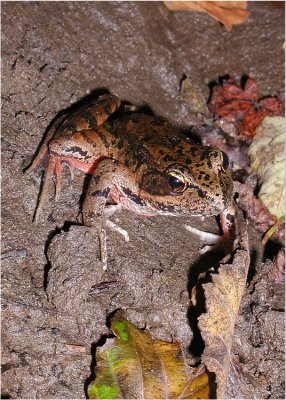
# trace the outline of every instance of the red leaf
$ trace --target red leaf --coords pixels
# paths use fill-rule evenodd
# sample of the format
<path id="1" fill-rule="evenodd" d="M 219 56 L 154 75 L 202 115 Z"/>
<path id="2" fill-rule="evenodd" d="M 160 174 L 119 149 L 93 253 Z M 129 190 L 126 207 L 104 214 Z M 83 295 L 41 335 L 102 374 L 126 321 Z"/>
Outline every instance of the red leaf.
<path id="1" fill-rule="evenodd" d="M 214 87 L 212 92 L 209 104 L 208 103 L 209 110 L 227 122 L 233 123 L 236 129 L 238 138 L 247 139 L 251 138 L 254 136 L 256 128 L 265 116 L 270 115 L 282 115 L 282 108 L 281 101 L 273 97 L 269 97 L 259 100 L 257 83 L 252 79 L 248 79 L 243 90 L 235 81 L 230 79 L 225 81 L 221 85 Z"/>

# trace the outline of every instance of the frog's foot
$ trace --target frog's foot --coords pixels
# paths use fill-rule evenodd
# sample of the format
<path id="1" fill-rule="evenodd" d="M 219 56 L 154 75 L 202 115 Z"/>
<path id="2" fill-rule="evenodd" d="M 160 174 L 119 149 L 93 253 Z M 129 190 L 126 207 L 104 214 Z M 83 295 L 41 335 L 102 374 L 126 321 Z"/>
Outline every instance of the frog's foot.
<path id="1" fill-rule="evenodd" d="M 128 232 L 119 226 L 115 223 L 109 220 L 108 218 L 114 214 L 116 212 L 121 210 L 122 209 L 122 205 L 120 204 L 113 204 L 115 205 L 111 205 L 105 206 L 104 212 L 105 222 L 105 226 L 114 231 L 117 232 L 123 236 L 125 241 L 128 242 L 129 242 L 129 237 Z"/>
<path id="2" fill-rule="evenodd" d="M 39 218 L 42 213 L 44 207 L 48 196 L 49 191 L 50 183 L 53 179 L 54 173 L 56 177 L 55 188 L 55 199 L 58 200 L 61 189 L 62 182 L 61 175 L 61 160 L 52 156 L 49 156 L 48 163 L 44 176 L 43 183 L 38 202 L 34 216 L 34 221 L 37 222 L 39 221 Z"/>
<path id="3" fill-rule="evenodd" d="M 100 259 L 102 263 L 103 267 L 103 271 L 107 271 L 107 236 L 105 227 L 117 232 L 123 236 L 126 242 L 130 241 L 129 240 L 129 236 L 127 231 L 118 226 L 118 225 L 107 219 L 106 219 L 104 223 L 105 226 L 102 225 L 101 228 L 98 228 L 98 235 L 100 247 Z"/>
<path id="4" fill-rule="evenodd" d="M 106 271 L 107 269 L 107 245 L 106 232 L 105 227 L 102 226 L 102 227 L 98 229 L 98 235 L 100 247 L 100 259 L 102 263 L 103 267 L 103 271 Z"/>
<path id="5" fill-rule="evenodd" d="M 218 235 L 210 232 L 206 232 L 193 227 L 189 225 L 184 225 L 185 229 L 194 234 L 198 236 L 205 243 L 201 249 L 199 250 L 199 254 L 204 254 L 209 251 L 216 249 L 220 249 L 225 251 L 225 253 L 227 253 L 231 251 L 231 247 L 232 247 L 228 241 L 228 239 L 223 236 Z"/>
<path id="6" fill-rule="evenodd" d="M 100 259 L 102 263 L 104 272 L 107 270 L 107 240 L 106 227 L 120 234 L 124 237 L 125 241 L 128 242 L 129 238 L 128 232 L 119 226 L 115 223 L 109 220 L 108 217 L 112 216 L 115 212 L 122 209 L 121 204 L 111 205 L 105 206 L 103 212 L 103 216 L 100 212 L 96 214 L 94 211 L 88 211 L 83 214 L 83 221 L 85 225 L 91 227 L 95 227 L 97 231 L 99 240 L 100 254 Z"/>
<path id="7" fill-rule="evenodd" d="M 129 241 L 129 237 L 128 232 L 123 229 L 111 221 L 109 220 L 105 220 L 104 225 L 99 223 L 97 229 L 100 247 L 100 259 L 102 263 L 103 266 L 103 270 L 106 271 L 107 269 L 107 236 L 105 227 L 107 227 L 121 234 L 124 238 L 127 243 Z"/>
<path id="8" fill-rule="evenodd" d="M 29 167 L 24 168 L 24 173 L 31 173 L 36 171 L 40 169 L 44 169 L 45 171 L 42 187 L 38 200 L 37 206 L 34 214 L 33 221 L 38 222 L 41 214 L 43 210 L 48 194 L 50 183 L 55 173 L 56 176 L 56 193 L 55 197 L 58 199 L 61 188 L 61 165 L 62 161 L 58 157 L 54 157 L 53 155 L 49 154 L 49 144 L 55 134 L 57 130 L 66 118 L 66 114 L 65 113 L 52 122 L 52 125 L 48 132 L 35 157 Z"/>
<path id="9" fill-rule="evenodd" d="M 62 164 L 63 166 L 67 166 L 70 173 L 70 181 L 72 182 L 74 180 L 75 172 L 74 173 L 75 169 L 74 165 L 71 164 L 71 163 L 63 161 Z"/>
<path id="10" fill-rule="evenodd" d="M 210 250 L 218 249 L 223 250 L 226 254 L 230 254 L 233 250 L 235 235 L 236 234 L 235 229 L 236 224 L 235 222 L 236 210 L 234 204 L 230 204 L 220 215 L 220 222 L 223 234 L 219 235 L 199 230 L 188 225 L 183 225 L 187 230 L 199 236 L 203 240 L 205 244 L 201 250 L 200 249 L 200 254 L 203 254 Z"/>
<path id="11" fill-rule="evenodd" d="M 106 220 L 105 223 L 106 227 L 107 227 L 112 230 L 116 232 L 117 232 L 123 236 L 126 242 L 129 242 L 129 236 L 128 232 L 119 226 L 115 223 L 109 220 Z"/>

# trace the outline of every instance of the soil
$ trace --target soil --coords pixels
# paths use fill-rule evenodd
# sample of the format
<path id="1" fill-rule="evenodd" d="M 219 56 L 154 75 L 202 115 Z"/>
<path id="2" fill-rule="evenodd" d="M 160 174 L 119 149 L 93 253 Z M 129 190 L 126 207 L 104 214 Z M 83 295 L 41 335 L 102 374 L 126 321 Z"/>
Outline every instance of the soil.
<path id="1" fill-rule="evenodd" d="M 41 174 L 23 174 L 23 168 L 28 165 L 50 123 L 58 113 L 81 101 L 108 90 L 131 104 L 147 107 L 156 114 L 168 118 L 175 128 L 188 129 L 195 123 L 190 105 L 180 95 L 180 81 L 187 75 L 207 102 L 210 84 L 222 76 L 229 75 L 238 80 L 247 75 L 253 77 L 258 83 L 262 96 L 275 95 L 284 98 L 284 11 L 282 2 L 249 2 L 250 16 L 244 25 L 235 26 L 231 32 L 207 15 L 193 12 L 170 12 L 159 2 L 2 2 L 2 294 L 2 398 L 82 399 L 86 397 L 86 387 L 92 371 L 96 346 L 109 331 L 106 325 L 109 316 L 117 309 L 123 309 L 128 319 L 141 328 L 149 326 L 153 335 L 161 339 L 180 341 L 192 364 L 197 359 L 187 351 L 194 339 L 189 318 L 190 290 L 194 283 L 193 266 L 198 264 L 201 241 L 183 228 L 184 222 L 207 231 L 218 231 L 215 219 L 159 217 L 148 219 L 126 212 L 116 215 L 119 225 L 128 230 L 131 240 L 127 243 L 116 233 L 108 231 L 108 269 L 104 277 L 98 253 L 98 241 L 94 231 L 79 224 L 79 202 L 84 180 L 83 174 L 77 171 L 72 183 L 68 171 L 64 171 L 63 189 L 59 201 L 55 203 L 52 192 L 40 223 L 32 223 L 41 181 Z M 283 279 L 275 277 L 269 287 L 269 270 L 273 271 L 273 262 L 280 246 L 271 248 L 266 254 L 254 229 L 250 225 L 249 234 L 252 260 L 249 280 L 237 325 L 234 349 L 241 369 L 240 384 L 233 388 L 232 397 L 284 399 L 284 355 L 283 338 L 284 326 Z M 97 287 L 102 281 L 109 282 L 101 291 Z"/>

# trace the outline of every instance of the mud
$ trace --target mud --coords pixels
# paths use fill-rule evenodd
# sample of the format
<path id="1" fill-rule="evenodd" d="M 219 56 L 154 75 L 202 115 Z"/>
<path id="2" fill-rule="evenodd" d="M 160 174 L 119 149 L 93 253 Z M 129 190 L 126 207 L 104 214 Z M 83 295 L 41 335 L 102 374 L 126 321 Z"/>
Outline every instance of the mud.
<path id="1" fill-rule="evenodd" d="M 125 212 L 118 215 L 119 225 L 128 230 L 131 239 L 128 244 L 113 231 L 108 234 L 108 270 L 104 277 L 98 257 L 98 241 L 93 231 L 80 225 L 78 213 L 84 178 L 78 171 L 72 183 L 68 171 L 64 173 L 64 185 L 59 201 L 55 203 L 52 193 L 41 221 L 37 225 L 32 222 L 41 180 L 40 174 L 27 175 L 22 172 L 31 159 L 52 119 L 61 111 L 89 96 L 105 91 L 111 91 L 130 103 L 148 107 L 156 114 L 166 116 L 175 127 L 189 129 L 195 120 L 190 106 L 180 95 L 180 81 L 187 75 L 206 101 L 209 94 L 208 84 L 228 74 L 237 79 L 245 75 L 255 78 L 263 95 L 273 94 L 284 97 L 284 53 L 282 46 L 284 39 L 284 10 L 272 2 L 250 3 L 251 16 L 245 24 L 234 27 L 230 34 L 221 25 L 203 13 L 171 12 L 158 2 L 2 2 L 2 294 L 3 298 L 2 321 L 2 398 L 85 398 L 85 390 L 94 362 L 94 349 L 107 333 L 106 318 L 117 308 L 125 309 L 127 318 L 140 327 L 150 326 L 153 334 L 164 340 L 180 340 L 186 352 L 193 338 L 188 317 L 190 289 L 195 280 L 192 268 L 198 260 L 201 242 L 182 228 L 186 222 L 204 230 L 218 231 L 215 218 L 201 220 L 160 217 L 147 219 Z M 265 282 L 263 251 L 257 234 L 250 227 L 250 247 L 253 255 L 250 281 L 256 277 L 259 281 L 246 293 L 238 325 L 235 351 L 242 369 L 240 387 L 234 388 L 233 397 L 263 398 L 284 398 L 284 353 L 282 339 L 284 324 L 284 305 L 269 305 L 269 300 L 283 289 L 283 283 L 275 281 L 270 295 Z M 107 282 L 102 290 L 97 287 L 102 281 Z M 189 353 L 190 363 L 195 361 Z"/>

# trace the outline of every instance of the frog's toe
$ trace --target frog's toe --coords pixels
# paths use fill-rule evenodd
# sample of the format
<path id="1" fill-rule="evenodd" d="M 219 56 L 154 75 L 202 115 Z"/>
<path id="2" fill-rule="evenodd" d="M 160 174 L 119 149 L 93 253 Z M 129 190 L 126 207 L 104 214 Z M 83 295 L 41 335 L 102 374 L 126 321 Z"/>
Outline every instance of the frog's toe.
<path id="1" fill-rule="evenodd" d="M 54 171 L 56 176 L 55 189 L 55 200 L 58 201 L 59 199 L 60 194 L 62 186 L 61 169 L 61 160 L 56 158 Z"/>
<path id="2" fill-rule="evenodd" d="M 72 182 L 74 180 L 75 172 L 75 167 L 71 164 L 67 162 L 62 162 L 62 165 L 66 165 L 68 167 L 70 174 L 70 181 Z"/>
<path id="3" fill-rule="evenodd" d="M 105 225 L 106 223 L 106 227 L 110 228 L 112 230 L 117 232 L 123 236 L 125 241 L 128 242 L 129 242 L 129 236 L 128 232 L 113 222 L 109 220 L 106 220 Z"/>
<path id="4" fill-rule="evenodd" d="M 200 239 L 204 241 L 208 244 L 211 245 L 215 245 L 220 237 L 219 235 L 210 232 L 206 232 L 193 227 L 189 225 L 185 224 L 184 226 L 186 230 L 187 230 L 196 235 L 200 237 Z"/>
<path id="5" fill-rule="evenodd" d="M 104 216 L 106 219 L 113 215 L 116 212 L 121 210 L 122 209 L 122 205 L 120 204 L 111 204 L 113 205 L 109 205 L 105 206 L 104 212 Z"/>
<path id="6" fill-rule="evenodd" d="M 184 226 L 186 230 L 200 237 L 200 238 L 204 243 L 203 247 L 199 250 L 199 254 L 204 254 L 209 251 L 218 250 L 222 250 L 227 254 L 231 253 L 233 245 L 232 241 L 230 240 L 229 236 L 225 235 L 218 235 L 210 232 L 206 232 L 185 224 Z"/>

